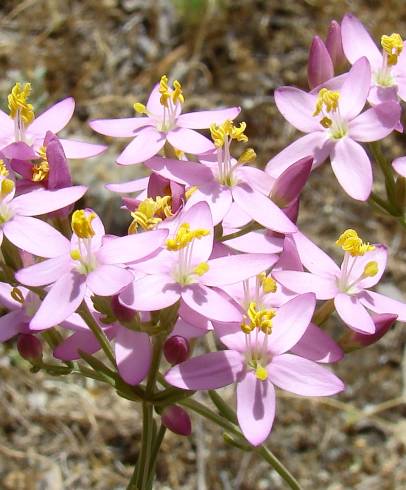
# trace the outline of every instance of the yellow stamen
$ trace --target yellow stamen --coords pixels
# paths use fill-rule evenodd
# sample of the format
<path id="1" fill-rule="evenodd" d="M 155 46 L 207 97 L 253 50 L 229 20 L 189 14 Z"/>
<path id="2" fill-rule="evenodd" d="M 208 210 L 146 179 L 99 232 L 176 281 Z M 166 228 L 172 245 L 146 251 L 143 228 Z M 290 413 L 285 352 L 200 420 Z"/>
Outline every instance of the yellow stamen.
<path id="1" fill-rule="evenodd" d="M 216 147 L 221 148 L 225 143 L 229 139 L 238 141 L 243 142 L 248 142 L 248 137 L 244 133 L 246 126 L 246 122 L 241 122 L 238 127 L 234 125 L 232 121 L 226 120 L 223 124 L 219 125 L 214 123 L 210 127 L 211 136 Z"/>
<path id="2" fill-rule="evenodd" d="M 384 51 L 386 52 L 388 61 L 388 65 L 392 66 L 397 64 L 399 55 L 400 55 L 403 49 L 403 41 L 401 37 L 398 33 L 393 33 L 389 36 L 384 34 L 381 38 L 381 45 Z"/>
<path id="3" fill-rule="evenodd" d="M 15 118 L 19 114 L 25 124 L 29 124 L 35 117 L 33 108 L 32 104 L 27 103 L 27 100 L 30 95 L 31 91 L 31 83 L 25 83 L 22 87 L 20 83 L 16 83 L 12 89 L 11 93 L 8 96 L 8 106 L 10 113 L 10 117 Z"/>
<path id="4" fill-rule="evenodd" d="M 367 263 L 364 269 L 363 276 L 366 277 L 374 277 L 378 272 L 378 263 L 375 261 L 371 261 Z"/>
<path id="5" fill-rule="evenodd" d="M 199 276 L 203 276 L 209 270 L 209 266 L 207 262 L 203 262 L 199 264 L 193 269 L 193 271 L 194 273 Z"/>
<path id="6" fill-rule="evenodd" d="M 340 96 L 340 93 L 337 91 L 333 91 L 323 88 L 319 91 L 316 103 L 316 107 L 313 116 L 318 116 L 324 109 L 328 113 L 337 110 Z"/>
<path id="7" fill-rule="evenodd" d="M 272 320 L 276 314 L 275 310 L 267 309 L 257 310 L 257 306 L 255 302 L 251 302 L 247 310 L 247 318 L 250 322 L 250 326 L 252 330 L 257 328 L 267 335 L 271 334 L 272 330 Z M 246 321 L 244 321 L 241 326 L 241 329 L 246 328 Z"/>
<path id="8" fill-rule="evenodd" d="M 180 104 L 184 103 L 184 98 L 182 90 L 182 87 L 179 81 L 175 80 L 173 83 L 173 87 L 174 87 L 172 94 L 172 99 L 175 104 L 178 102 L 182 103 Z"/>
<path id="9" fill-rule="evenodd" d="M 156 225 L 162 221 L 162 219 L 169 217 L 173 215 L 171 208 L 171 196 L 166 196 L 162 197 L 158 196 L 155 199 L 151 198 L 147 198 L 139 204 L 137 210 L 131 213 L 133 220 L 128 230 L 130 234 L 137 231 L 138 226 L 145 230 L 150 230 L 154 229 Z"/>
<path id="10" fill-rule="evenodd" d="M 146 107 L 144 104 L 137 102 L 133 104 L 134 111 L 140 114 L 147 114 L 148 112 Z"/>
<path id="11" fill-rule="evenodd" d="M 70 255 L 73 260 L 79 260 L 81 257 L 80 251 L 77 249 L 73 249 L 75 250 L 71 250 Z"/>
<path id="12" fill-rule="evenodd" d="M 175 155 L 178 160 L 184 159 L 183 158 L 185 154 L 184 152 L 176 148 L 173 148 L 174 150 Z"/>
<path id="13" fill-rule="evenodd" d="M 0 161 L 0 176 L 7 177 L 9 174 L 9 172 L 3 160 L 1 158 Z"/>
<path id="14" fill-rule="evenodd" d="M 14 286 L 10 293 L 10 296 L 16 301 L 22 304 L 24 303 L 24 297 L 21 291 L 21 290 Z"/>
<path id="15" fill-rule="evenodd" d="M 44 180 L 48 177 L 49 171 L 49 166 L 46 153 L 46 149 L 43 145 L 39 150 L 38 153 L 41 159 L 41 161 L 37 164 L 33 165 L 32 170 L 32 182 L 39 182 Z"/>
<path id="16" fill-rule="evenodd" d="M 197 186 L 192 186 L 187 189 L 189 190 L 186 190 L 185 195 L 186 200 L 188 200 L 192 195 L 198 188 Z"/>
<path id="17" fill-rule="evenodd" d="M 263 272 L 257 276 L 259 280 L 262 287 L 264 293 L 275 293 L 277 289 L 277 284 L 275 280 L 271 277 L 266 275 L 267 274 Z"/>
<path id="18" fill-rule="evenodd" d="M 166 241 L 166 246 L 169 251 L 176 251 L 180 250 L 184 248 L 195 239 L 200 239 L 205 236 L 209 235 L 209 230 L 205 229 L 199 229 L 191 230 L 189 223 L 182 223 L 179 227 L 175 237 Z"/>
<path id="19" fill-rule="evenodd" d="M 253 161 L 256 159 L 256 155 L 255 151 L 251 148 L 248 148 L 241 154 L 238 160 L 239 163 L 242 164 L 248 163 Z"/>
<path id="20" fill-rule="evenodd" d="M 347 229 L 341 234 L 339 238 L 336 242 L 336 245 L 341 246 L 341 248 L 352 256 L 362 256 L 366 253 L 375 249 L 375 246 L 371 245 L 367 242 L 363 242 L 355 230 L 351 229 Z"/>
<path id="21" fill-rule="evenodd" d="M 1 182 L 0 188 L 0 192 L 3 197 L 9 194 L 14 190 L 15 186 L 14 182 L 10 179 L 4 178 Z"/>
<path id="22" fill-rule="evenodd" d="M 87 213 L 83 210 L 78 210 L 73 213 L 71 220 L 71 226 L 74 233 L 80 238 L 84 239 L 88 239 L 94 236 L 95 232 L 93 229 L 91 224 L 96 215 L 95 213 Z"/>
<path id="23" fill-rule="evenodd" d="M 255 327 L 250 323 L 243 322 L 241 325 L 241 329 L 245 334 L 249 334 L 253 331 Z"/>
<path id="24" fill-rule="evenodd" d="M 268 378 L 268 374 L 267 369 L 260 365 L 258 367 L 257 365 L 255 372 L 256 378 L 260 380 L 260 381 L 264 381 Z"/>

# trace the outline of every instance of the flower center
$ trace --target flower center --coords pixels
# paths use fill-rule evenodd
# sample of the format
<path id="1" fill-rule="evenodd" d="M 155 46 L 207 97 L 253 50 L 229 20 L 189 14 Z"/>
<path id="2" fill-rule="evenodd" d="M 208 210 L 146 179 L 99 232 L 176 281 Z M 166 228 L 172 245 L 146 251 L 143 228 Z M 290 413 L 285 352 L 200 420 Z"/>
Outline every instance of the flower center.
<path id="1" fill-rule="evenodd" d="M 71 219 L 71 226 L 73 231 L 78 238 L 78 249 L 74 249 L 70 251 L 71 258 L 77 262 L 77 271 L 82 274 L 87 274 L 95 269 L 97 265 L 96 258 L 92 252 L 91 243 L 92 238 L 95 234 L 91 224 L 96 215 L 95 213 L 86 211 L 82 209 L 74 212 Z"/>
<path id="2" fill-rule="evenodd" d="M 22 87 L 20 83 L 16 83 L 8 96 L 8 106 L 10 113 L 9 112 L 10 117 L 14 119 L 15 123 L 15 141 L 24 141 L 25 129 L 33 120 L 35 116 L 32 104 L 28 104 L 27 100 L 31 93 L 31 83 L 25 83 Z"/>
<path id="3" fill-rule="evenodd" d="M 42 146 L 38 151 L 39 156 L 40 160 L 39 163 L 32 165 L 32 182 L 41 182 L 48 178 L 49 170 L 49 164 L 47 158 L 46 151 L 46 147 Z"/>
<path id="4" fill-rule="evenodd" d="M 319 92 L 317 97 L 315 110 L 313 114 L 314 117 L 321 116 L 320 123 L 324 129 L 329 130 L 331 138 L 336 140 L 344 137 L 347 133 L 347 125 L 340 115 L 339 106 L 340 93 L 337 91 L 332 91 L 325 88 L 322 88 Z"/>
<path id="5" fill-rule="evenodd" d="M 374 78 L 377 85 L 384 87 L 389 87 L 394 85 L 395 81 L 391 73 L 391 68 L 397 64 L 399 56 L 403 49 L 403 41 L 401 37 L 398 33 L 393 33 L 389 36 L 384 34 L 381 38 L 381 43 L 383 54 L 383 59 L 381 68 L 374 74 Z"/>
<path id="6" fill-rule="evenodd" d="M 135 233 L 139 226 L 144 230 L 151 230 L 155 228 L 157 224 L 161 222 L 164 219 L 173 216 L 171 205 L 171 196 L 166 196 L 162 197 L 158 196 L 155 199 L 151 198 L 147 198 L 138 205 L 137 210 L 130 213 L 133 220 L 129 227 L 128 232 L 130 234 Z"/>
<path id="7" fill-rule="evenodd" d="M 199 229 L 191 230 L 189 223 L 182 223 L 179 227 L 176 234 L 173 238 L 166 240 L 166 249 L 173 252 L 178 252 L 178 261 L 173 272 L 175 281 L 183 286 L 192 284 L 196 282 L 198 278 L 205 274 L 209 270 L 209 266 L 205 261 L 197 264 L 193 262 L 193 245 L 195 240 L 199 240 L 211 233 L 206 229 Z"/>

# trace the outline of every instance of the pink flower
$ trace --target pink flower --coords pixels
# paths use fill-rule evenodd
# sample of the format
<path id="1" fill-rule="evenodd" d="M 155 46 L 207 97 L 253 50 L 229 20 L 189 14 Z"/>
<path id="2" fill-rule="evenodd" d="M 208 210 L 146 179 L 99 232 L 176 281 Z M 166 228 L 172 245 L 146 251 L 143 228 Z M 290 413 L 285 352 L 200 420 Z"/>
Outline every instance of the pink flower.
<path id="1" fill-rule="evenodd" d="M 181 305 L 184 303 L 199 314 L 211 319 L 222 321 L 233 321 L 240 316 L 238 308 L 213 288 L 245 279 L 267 269 L 278 259 L 274 254 L 245 254 L 208 260 L 213 249 L 213 226 L 210 210 L 206 202 L 200 202 L 178 216 L 171 224 L 170 237 L 166 242 L 166 248 L 150 259 L 132 265 L 133 269 L 147 275 L 143 278 L 136 280 L 120 294 L 120 302 L 126 306 L 141 311 L 155 311 L 169 306 L 181 299 Z"/>
<path id="2" fill-rule="evenodd" d="M 297 293 L 314 292 L 317 298 L 323 300 L 334 299 L 336 311 L 345 324 L 357 332 L 369 334 L 375 334 L 375 325 L 369 311 L 380 313 L 392 313 L 398 316 L 399 321 L 406 321 L 406 305 L 369 289 L 378 283 L 386 267 L 387 251 L 383 245 L 376 245 L 372 246 L 363 242 L 354 230 L 346 230 L 341 236 L 337 242 L 345 251 L 344 259 L 340 269 L 332 259 L 301 233 L 292 235 L 302 262 L 309 272 L 289 271 L 279 271 L 274 273 L 274 277 L 286 287 Z"/>
<path id="3" fill-rule="evenodd" d="M 55 257 L 59 252 L 61 244 L 66 240 L 62 235 L 45 222 L 32 217 L 57 210 L 75 202 L 83 196 L 88 188 L 84 186 L 77 186 L 56 190 L 37 190 L 15 197 L 15 183 L 7 177 L 7 172 L 0 162 L 0 209 L 0 244 L 4 235 L 16 246 L 30 253 L 43 257 Z"/>
<path id="4" fill-rule="evenodd" d="M 315 167 L 319 165 L 330 155 L 333 170 L 340 184 L 352 198 L 364 201 L 370 194 L 372 186 L 372 174 L 371 163 L 367 154 L 359 142 L 367 142 L 379 140 L 389 135 L 399 121 L 400 113 L 400 105 L 394 102 L 383 103 L 360 114 L 365 104 L 369 92 L 371 73 L 368 60 L 364 57 L 354 63 L 344 82 L 340 91 L 334 91 L 322 88 L 317 96 L 292 87 L 281 87 L 275 91 L 275 101 L 280 111 L 287 120 L 298 129 L 308 134 L 294 142 L 269 161 L 266 169 L 269 174 L 276 177 L 299 158 L 313 154 Z"/>
<path id="5" fill-rule="evenodd" d="M 8 98 L 10 115 L 0 110 L 0 120 L 2 128 L 2 133 L 0 139 L 0 147 L 4 152 L 5 147 L 8 147 L 14 143 L 24 143 L 36 151 L 40 150 L 47 132 L 50 131 L 56 134 L 64 128 L 69 122 L 73 114 L 75 105 L 74 99 L 70 97 L 63 100 L 55 104 L 35 118 L 33 105 L 27 103 L 31 90 L 31 86 L 28 82 L 22 86 L 17 83 L 13 88 Z M 107 148 L 103 145 L 98 145 L 72 140 L 62 139 L 60 140 L 67 158 L 88 158 L 102 153 Z M 16 158 L 26 159 L 20 152 L 20 156 L 15 155 Z"/>
<path id="6" fill-rule="evenodd" d="M 274 385 L 293 393 L 306 396 L 328 396 L 344 390 L 344 384 L 333 373 L 313 362 L 293 354 L 286 353 L 300 340 L 309 324 L 315 307 L 315 297 L 311 294 L 305 294 L 297 297 L 284 304 L 276 311 L 250 308 L 245 325 L 235 324 L 216 327 L 216 332 L 228 350 L 206 354 L 188 360 L 170 369 L 165 377 L 170 384 L 183 389 L 201 390 L 218 388 L 237 382 L 237 415 L 239 424 L 244 435 L 250 443 L 256 446 L 262 443 L 270 433 L 275 415 L 275 394 Z"/>
<path id="7" fill-rule="evenodd" d="M 141 259 L 156 251 L 160 246 L 167 235 L 167 230 L 161 230 L 117 238 L 113 238 L 103 241 L 105 233 L 103 225 L 95 213 L 90 210 L 77 210 L 72 216 L 72 228 L 74 232 L 71 241 L 62 236 L 58 242 L 58 248 L 53 244 L 44 244 L 44 253 L 48 253 L 47 249 L 50 245 L 54 254 L 53 258 L 20 270 L 16 275 L 17 280 L 25 285 L 34 286 L 52 285 L 40 308 L 31 321 L 30 326 L 33 330 L 49 328 L 64 320 L 78 308 L 87 293 L 103 296 L 109 296 L 117 293 L 133 280 L 133 274 L 124 268 L 122 264 Z M 55 255 L 55 247 L 59 253 Z"/>
<path id="8" fill-rule="evenodd" d="M 361 22 L 353 14 L 348 14 L 343 17 L 341 28 L 343 47 L 345 55 L 349 61 L 353 64 L 362 57 L 366 57 L 370 63 L 372 71 L 370 81 L 371 89 L 369 95 L 369 101 L 373 105 L 390 100 L 397 101 L 397 95 L 406 102 L 406 53 L 404 50 L 404 43 L 399 34 L 385 35 L 381 37 L 382 52 L 378 49 L 375 43 Z"/>
<path id="9" fill-rule="evenodd" d="M 392 162 L 393 167 L 400 176 L 406 177 L 406 156 L 402 157 L 400 157 L 396 159 Z"/>
<path id="10" fill-rule="evenodd" d="M 136 111 L 147 115 L 146 117 L 117 119 L 103 119 L 90 122 L 90 126 L 96 131 L 102 134 L 115 137 L 134 137 L 133 141 L 127 146 L 117 159 L 117 164 L 128 165 L 140 163 L 150 158 L 159 152 L 167 141 L 176 149 L 193 154 L 205 153 L 213 148 L 211 141 L 194 130 L 207 128 L 213 123 L 221 123 L 227 119 L 233 119 L 240 113 L 240 108 L 236 107 L 227 109 L 181 114 L 184 99 L 180 83 L 175 80 L 173 89 L 169 88 L 167 76 L 163 76 L 151 93 L 146 106 L 136 103 L 134 107 Z"/>

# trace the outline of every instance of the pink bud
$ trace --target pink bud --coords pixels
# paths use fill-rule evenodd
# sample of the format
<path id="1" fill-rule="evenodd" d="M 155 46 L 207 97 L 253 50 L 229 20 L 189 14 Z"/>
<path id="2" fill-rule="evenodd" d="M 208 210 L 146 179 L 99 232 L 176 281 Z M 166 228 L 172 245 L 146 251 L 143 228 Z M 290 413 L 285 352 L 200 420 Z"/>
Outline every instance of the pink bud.
<path id="1" fill-rule="evenodd" d="M 339 23 L 333 20 L 330 24 L 325 45 L 330 55 L 333 65 L 337 71 L 344 66 L 346 62 L 346 58 L 343 49 L 342 45 L 341 28 Z"/>
<path id="2" fill-rule="evenodd" d="M 163 350 L 166 359 L 169 363 L 173 365 L 178 364 L 184 361 L 188 358 L 189 354 L 189 344 L 188 340 L 184 337 L 179 335 L 174 335 L 165 341 Z"/>
<path id="3" fill-rule="evenodd" d="M 334 67 L 329 53 L 322 39 L 318 36 L 314 36 L 309 52 L 308 65 L 308 79 L 309 87 L 312 89 L 330 79 L 334 76 Z"/>
<path id="4" fill-rule="evenodd" d="M 272 200 L 281 207 L 284 208 L 294 203 L 294 202 L 299 196 L 308 179 L 312 168 L 313 158 L 309 156 L 301 159 L 288 167 L 275 181 L 272 188 L 271 197 Z"/>
<path id="5" fill-rule="evenodd" d="M 34 362 L 42 360 L 42 344 L 40 340 L 36 336 L 29 334 L 20 334 L 18 338 L 17 344 L 17 348 L 21 357 L 29 361 Z"/>
<path id="6" fill-rule="evenodd" d="M 161 420 L 163 425 L 168 429 L 176 434 L 184 436 L 189 436 L 191 433 L 191 421 L 190 417 L 186 411 L 182 408 L 178 406 L 174 405 L 170 405 L 164 409 L 161 415 Z"/>
<path id="7" fill-rule="evenodd" d="M 119 321 L 127 322 L 131 321 L 134 317 L 135 315 L 135 311 L 123 305 L 119 302 L 118 295 L 116 295 L 111 297 L 111 306 L 114 314 Z"/>
<path id="8" fill-rule="evenodd" d="M 397 315 L 389 314 L 371 314 L 372 318 L 375 324 L 376 329 L 375 333 L 370 335 L 357 332 L 350 330 L 341 338 L 339 342 L 344 351 L 348 352 L 368 346 L 380 340 L 393 325 L 397 319 Z"/>

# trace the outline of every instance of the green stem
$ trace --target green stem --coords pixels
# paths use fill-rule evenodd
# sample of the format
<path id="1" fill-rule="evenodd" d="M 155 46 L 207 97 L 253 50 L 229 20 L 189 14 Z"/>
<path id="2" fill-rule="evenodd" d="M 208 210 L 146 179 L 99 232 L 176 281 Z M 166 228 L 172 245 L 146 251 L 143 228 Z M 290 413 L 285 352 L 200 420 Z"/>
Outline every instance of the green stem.
<path id="1" fill-rule="evenodd" d="M 255 451 L 264 458 L 263 459 L 268 462 L 290 487 L 292 489 L 297 490 L 301 490 L 301 487 L 299 483 L 294 477 L 286 468 L 273 454 L 266 446 L 262 446 Z"/>
<path id="2" fill-rule="evenodd" d="M 332 299 L 324 302 L 315 312 L 313 316 L 312 320 L 316 325 L 320 326 L 324 324 L 335 310 L 334 300 Z"/>
<path id="3" fill-rule="evenodd" d="M 384 156 L 381 149 L 379 142 L 374 142 L 369 145 L 374 158 L 377 163 L 381 169 L 385 179 L 385 185 L 389 203 L 397 215 L 399 215 L 399 211 L 396 200 L 396 194 L 395 181 L 391 165 Z"/>
<path id="4" fill-rule="evenodd" d="M 161 425 L 154 442 L 151 453 L 150 464 L 150 474 L 149 479 L 147 485 L 148 490 L 152 489 L 153 481 L 154 481 L 156 465 L 158 453 L 166 432 L 166 426 Z"/>

